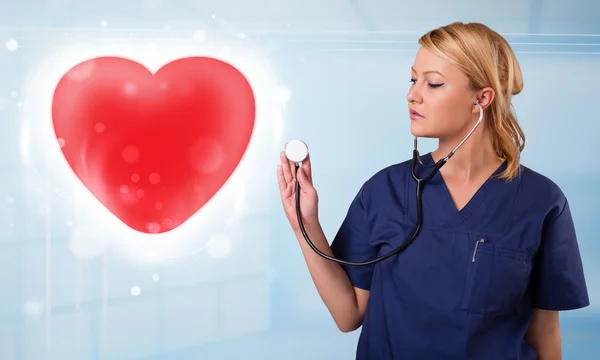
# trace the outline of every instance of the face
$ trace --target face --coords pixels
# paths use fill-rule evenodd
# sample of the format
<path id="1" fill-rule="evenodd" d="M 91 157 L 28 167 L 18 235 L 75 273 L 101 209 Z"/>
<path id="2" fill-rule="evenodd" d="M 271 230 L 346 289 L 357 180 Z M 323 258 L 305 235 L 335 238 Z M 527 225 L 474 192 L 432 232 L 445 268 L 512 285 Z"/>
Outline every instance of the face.
<path id="1" fill-rule="evenodd" d="M 411 132 L 414 136 L 428 138 L 449 139 L 460 136 L 474 125 L 473 119 L 477 120 L 479 114 L 478 109 L 474 104 L 477 98 L 475 93 L 470 89 L 468 77 L 459 69 L 440 57 L 423 48 L 418 51 L 411 72 L 411 85 L 407 95 L 409 115 L 411 119 Z"/>

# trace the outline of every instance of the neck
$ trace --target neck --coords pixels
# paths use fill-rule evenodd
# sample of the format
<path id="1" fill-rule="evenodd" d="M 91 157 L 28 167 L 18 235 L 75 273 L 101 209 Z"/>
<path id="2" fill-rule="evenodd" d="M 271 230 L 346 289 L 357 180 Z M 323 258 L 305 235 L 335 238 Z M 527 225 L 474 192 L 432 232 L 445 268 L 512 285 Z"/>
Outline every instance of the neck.
<path id="1" fill-rule="evenodd" d="M 451 177 L 458 181 L 467 183 L 472 181 L 476 181 L 483 176 L 488 177 L 490 171 L 494 170 L 501 164 L 502 160 L 498 158 L 492 146 L 491 135 L 485 126 L 480 125 L 473 133 L 460 147 L 442 168 L 440 171 L 447 177 Z M 459 134 L 456 138 L 448 139 L 440 139 L 438 147 L 432 154 L 435 162 L 446 156 L 461 142 L 471 129 L 470 127 L 463 133 Z"/>

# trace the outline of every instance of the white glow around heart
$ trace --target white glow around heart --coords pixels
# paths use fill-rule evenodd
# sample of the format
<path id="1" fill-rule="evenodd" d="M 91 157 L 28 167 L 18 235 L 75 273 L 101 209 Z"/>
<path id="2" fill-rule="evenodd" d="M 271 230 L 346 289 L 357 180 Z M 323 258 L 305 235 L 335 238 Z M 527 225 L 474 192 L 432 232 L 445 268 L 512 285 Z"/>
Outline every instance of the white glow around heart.
<path id="1" fill-rule="evenodd" d="M 95 256 L 106 248 L 114 249 L 134 259 L 142 261 L 178 258 L 201 251 L 209 245 L 210 240 L 222 233 L 224 228 L 249 215 L 254 208 L 248 204 L 267 202 L 275 176 L 274 167 L 278 160 L 285 104 L 289 99 L 289 91 L 282 97 L 281 92 L 285 87 L 279 83 L 266 58 L 247 35 L 242 41 L 238 32 L 222 33 L 202 29 L 183 36 L 172 35 L 162 38 L 153 34 L 141 34 L 137 36 L 108 36 L 105 32 L 96 36 L 90 34 L 76 41 L 67 39 L 54 39 L 29 75 L 22 110 L 21 154 L 29 172 L 29 182 L 38 182 L 60 195 L 73 210 L 73 232 L 76 240 L 71 247 L 76 255 L 83 257 Z M 194 216 L 180 227 L 168 233 L 150 235 L 133 231 L 122 223 L 96 200 L 75 176 L 63 157 L 52 127 L 51 111 L 53 91 L 60 78 L 75 64 L 96 56 L 120 56 L 139 62 L 154 72 L 167 63 L 181 57 L 192 56 L 211 56 L 228 62 L 239 69 L 248 78 L 256 97 L 257 115 L 254 132 L 246 153 L 237 169 L 219 192 Z M 92 242 L 86 247 L 86 239 L 76 238 L 84 233 L 95 234 L 90 240 L 102 238 L 102 247 Z M 85 230 L 78 229 L 78 224 L 85 224 Z"/>

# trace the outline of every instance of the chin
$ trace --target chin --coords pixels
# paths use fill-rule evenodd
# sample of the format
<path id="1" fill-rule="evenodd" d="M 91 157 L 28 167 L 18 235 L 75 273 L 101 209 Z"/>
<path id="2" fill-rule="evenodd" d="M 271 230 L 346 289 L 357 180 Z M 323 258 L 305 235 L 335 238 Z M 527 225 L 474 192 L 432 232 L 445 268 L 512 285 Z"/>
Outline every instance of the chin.
<path id="1" fill-rule="evenodd" d="M 413 136 L 423 138 L 439 138 L 439 134 L 436 132 L 426 128 L 426 127 L 417 125 L 413 122 L 410 127 L 410 131 Z"/>

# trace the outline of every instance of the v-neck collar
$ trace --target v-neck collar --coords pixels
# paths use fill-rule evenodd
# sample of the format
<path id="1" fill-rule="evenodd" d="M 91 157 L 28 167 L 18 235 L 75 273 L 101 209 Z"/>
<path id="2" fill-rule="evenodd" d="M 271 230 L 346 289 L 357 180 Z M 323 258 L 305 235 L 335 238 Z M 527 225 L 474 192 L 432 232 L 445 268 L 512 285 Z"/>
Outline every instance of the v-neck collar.
<path id="1" fill-rule="evenodd" d="M 506 161 L 503 162 L 486 181 L 481 185 L 463 208 L 458 210 L 453 200 L 448 187 L 439 170 L 430 181 L 423 184 L 424 188 L 431 186 L 435 186 L 437 190 L 434 197 L 428 197 L 431 206 L 442 208 L 442 212 L 445 214 L 446 220 L 444 227 L 452 228 L 457 226 L 466 220 L 475 212 L 482 201 L 485 197 L 489 187 L 499 179 L 494 177 L 506 168 Z M 427 165 L 431 165 L 435 164 L 431 152 L 421 156 L 423 164 Z M 426 172 L 432 170 L 427 168 L 423 170 Z"/>

